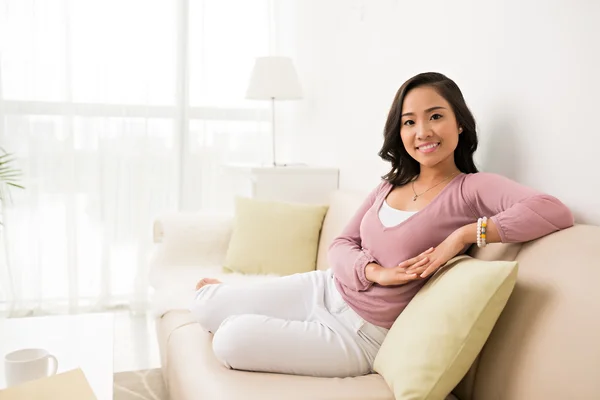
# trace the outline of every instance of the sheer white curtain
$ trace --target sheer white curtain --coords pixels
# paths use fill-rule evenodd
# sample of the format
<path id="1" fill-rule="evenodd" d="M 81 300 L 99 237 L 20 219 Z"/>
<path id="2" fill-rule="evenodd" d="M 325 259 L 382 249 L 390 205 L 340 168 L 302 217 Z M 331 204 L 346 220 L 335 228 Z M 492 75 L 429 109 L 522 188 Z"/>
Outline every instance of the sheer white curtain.
<path id="1" fill-rule="evenodd" d="M 11 315 L 98 310 L 124 305 L 137 309 L 145 307 L 147 296 L 147 264 L 153 219 L 159 214 L 174 209 L 219 209 L 228 190 L 222 166 L 230 162 L 261 162 L 268 147 L 268 130 L 263 105 L 242 99 L 254 57 L 269 53 L 269 1 L 225 0 L 0 0 L 0 145 L 16 156 L 18 168 L 23 169 L 25 190 L 11 190 L 12 201 L 4 206 L 0 268 L 0 311 Z"/>

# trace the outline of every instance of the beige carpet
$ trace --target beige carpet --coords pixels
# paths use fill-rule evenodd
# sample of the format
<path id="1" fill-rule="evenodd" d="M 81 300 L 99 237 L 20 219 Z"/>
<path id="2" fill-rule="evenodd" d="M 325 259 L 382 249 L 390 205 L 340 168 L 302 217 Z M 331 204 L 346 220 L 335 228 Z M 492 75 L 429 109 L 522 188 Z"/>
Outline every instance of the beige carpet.
<path id="1" fill-rule="evenodd" d="M 114 400 L 168 400 L 167 393 L 161 373 L 161 369 L 149 369 L 151 370 L 133 371 L 114 373 Z"/>

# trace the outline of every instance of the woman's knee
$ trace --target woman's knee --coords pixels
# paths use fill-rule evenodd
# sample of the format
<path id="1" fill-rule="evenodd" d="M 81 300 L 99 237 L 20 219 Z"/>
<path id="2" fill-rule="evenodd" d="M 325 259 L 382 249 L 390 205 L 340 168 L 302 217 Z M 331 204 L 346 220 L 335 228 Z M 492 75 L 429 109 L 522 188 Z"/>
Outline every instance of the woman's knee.
<path id="1" fill-rule="evenodd" d="M 215 284 L 211 284 L 203 287 L 197 291 L 193 301 L 189 309 L 195 319 L 202 327 L 204 329 L 212 333 L 215 332 L 221 323 L 219 312 L 219 307 L 214 300 L 214 296 L 217 290 L 219 285 Z"/>
<path id="2" fill-rule="evenodd" d="M 214 353 L 217 359 L 228 368 L 242 368 L 247 363 L 245 359 L 248 355 L 248 343 L 246 335 L 251 326 L 256 323 L 256 315 L 234 315 L 226 318 L 218 328 L 213 338 L 212 344 Z"/>

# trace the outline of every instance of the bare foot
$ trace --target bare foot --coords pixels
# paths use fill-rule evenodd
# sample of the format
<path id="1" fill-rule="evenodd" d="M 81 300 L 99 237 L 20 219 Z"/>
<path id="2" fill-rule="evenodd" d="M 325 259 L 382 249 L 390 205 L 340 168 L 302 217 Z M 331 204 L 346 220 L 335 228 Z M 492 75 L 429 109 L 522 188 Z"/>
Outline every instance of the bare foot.
<path id="1" fill-rule="evenodd" d="M 217 284 L 222 283 L 222 282 L 216 279 L 210 278 L 202 278 L 196 285 L 196 290 L 198 290 L 204 286 L 210 284 Z"/>

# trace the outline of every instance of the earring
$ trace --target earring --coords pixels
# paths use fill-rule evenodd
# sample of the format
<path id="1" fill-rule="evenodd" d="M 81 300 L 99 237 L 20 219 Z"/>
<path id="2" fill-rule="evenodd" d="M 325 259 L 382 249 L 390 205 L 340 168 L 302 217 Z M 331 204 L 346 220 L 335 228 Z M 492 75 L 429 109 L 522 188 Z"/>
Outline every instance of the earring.
<path id="1" fill-rule="evenodd" d="M 462 133 L 463 130 L 461 126 L 459 129 L 459 134 Z"/>

